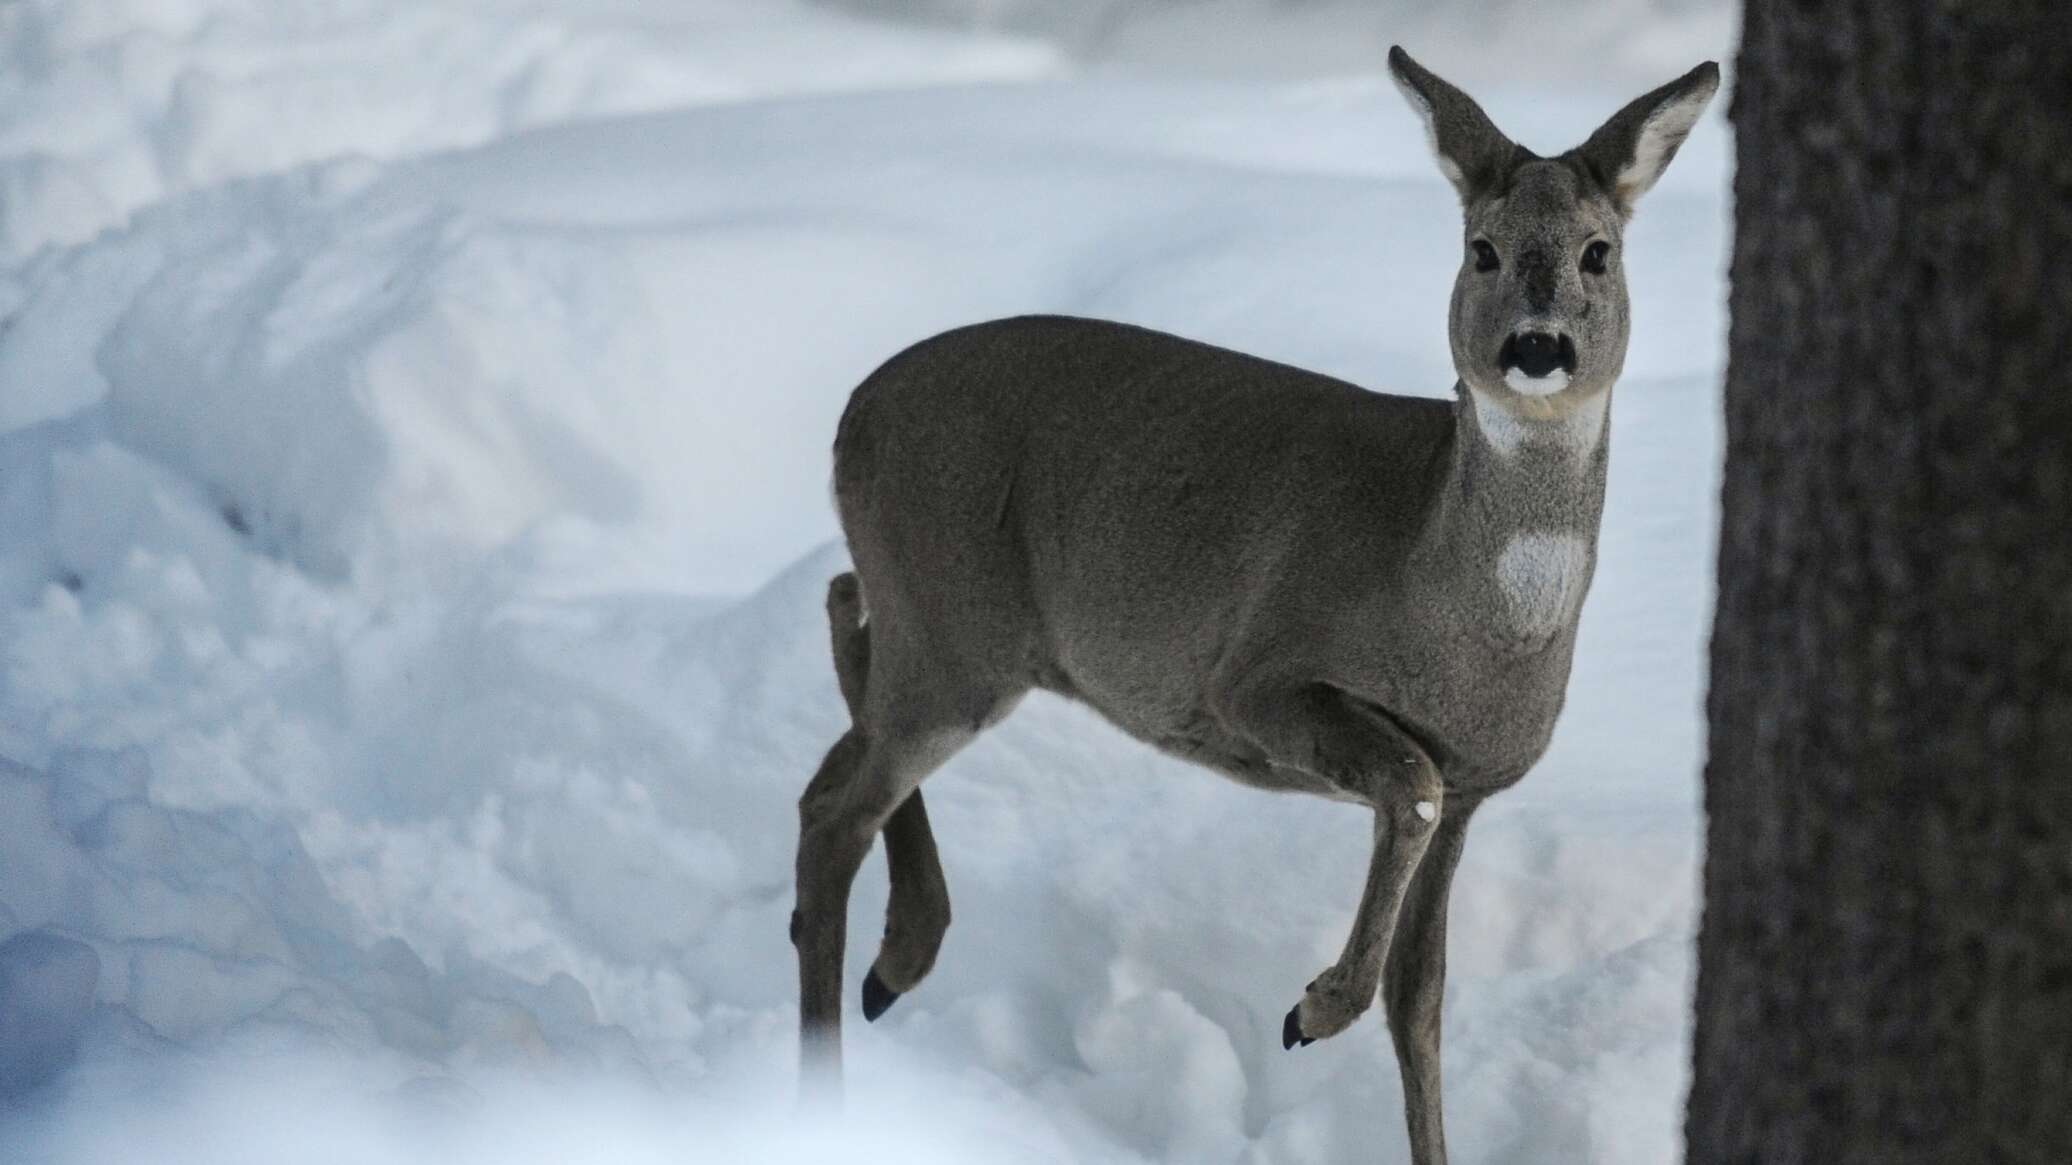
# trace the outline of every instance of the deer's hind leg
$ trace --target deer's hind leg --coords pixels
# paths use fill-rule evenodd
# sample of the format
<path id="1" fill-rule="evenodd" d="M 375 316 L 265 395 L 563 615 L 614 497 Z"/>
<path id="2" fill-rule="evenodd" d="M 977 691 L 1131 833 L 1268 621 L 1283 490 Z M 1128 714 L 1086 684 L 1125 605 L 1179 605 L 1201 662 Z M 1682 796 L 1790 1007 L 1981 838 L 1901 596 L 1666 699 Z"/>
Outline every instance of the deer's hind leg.
<path id="1" fill-rule="evenodd" d="M 886 636 L 879 621 L 870 643 L 869 680 L 860 707 L 864 715 L 831 750 L 800 801 L 801 829 L 796 866 L 797 903 L 794 923 L 801 987 L 802 1063 L 807 1073 L 831 1083 L 839 1077 L 841 988 L 848 899 L 855 875 L 875 838 L 911 798 L 921 781 L 1009 707 L 1017 693 L 980 677 L 954 660 L 926 657 L 914 642 Z M 941 880 L 931 838 L 924 858 L 912 823 L 926 827 L 925 815 L 903 819 L 894 876 L 916 888 L 905 901 L 921 894 L 922 880 L 905 875 L 925 865 Z M 930 926 L 924 921 L 915 928 L 924 938 Z"/>
<path id="2" fill-rule="evenodd" d="M 803 1069 L 832 1081 L 839 1079 L 841 1003 L 848 898 L 856 873 L 877 835 L 915 786 L 970 738 L 969 730 L 942 725 L 883 731 L 867 736 L 854 726 L 834 745 L 800 802 L 801 829 L 795 869 L 796 893 L 793 934 L 799 964 Z"/>
<path id="3" fill-rule="evenodd" d="M 890 883 L 890 898 L 880 951 L 862 986 L 863 1013 L 867 1021 L 877 1020 L 902 994 L 913 989 L 931 971 L 951 919 L 949 895 L 921 790 L 916 786 L 895 809 L 883 828 Z M 840 688 L 854 722 L 862 723 L 870 666 L 870 642 L 857 575 L 847 571 L 830 581 L 827 605 L 833 656 Z"/>
<path id="4" fill-rule="evenodd" d="M 890 882 L 890 890 L 885 927 L 878 953 L 862 984 L 862 1006 L 866 1021 L 875 1021 L 903 994 L 917 986 L 932 969 L 951 920 L 949 894 L 920 788 L 915 788 L 897 808 L 883 829 Z"/>

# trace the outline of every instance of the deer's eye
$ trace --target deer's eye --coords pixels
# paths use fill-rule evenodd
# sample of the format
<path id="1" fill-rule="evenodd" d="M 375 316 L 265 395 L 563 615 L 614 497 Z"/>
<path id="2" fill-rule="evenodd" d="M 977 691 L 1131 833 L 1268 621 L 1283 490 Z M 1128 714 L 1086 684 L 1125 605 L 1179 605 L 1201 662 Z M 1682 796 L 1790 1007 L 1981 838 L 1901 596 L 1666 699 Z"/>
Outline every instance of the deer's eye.
<path id="1" fill-rule="evenodd" d="M 1582 271 L 1591 274 L 1605 274 L 1610 244 L 1602 239 L 1589 244 L 1582 254 L 1580 265 Z"/>
<path id="2" fill-rule="evenodd" d="M 1475 270 L 1482 272 L 1496 271 L 1499 267 L 1500 261 L 1496 249 L 1486 240 L 1477 239 L 1470 244 L 1475 258 Z"/>

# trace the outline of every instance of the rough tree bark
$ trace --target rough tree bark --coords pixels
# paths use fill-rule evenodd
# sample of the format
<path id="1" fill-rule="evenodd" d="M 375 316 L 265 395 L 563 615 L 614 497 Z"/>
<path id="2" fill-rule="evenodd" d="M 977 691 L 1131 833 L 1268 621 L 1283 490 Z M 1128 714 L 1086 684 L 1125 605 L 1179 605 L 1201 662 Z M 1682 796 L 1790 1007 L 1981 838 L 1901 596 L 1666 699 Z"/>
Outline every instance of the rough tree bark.
<path id="1" fill-rule="evenodd" d="M 1709 699 L 1708 840 L 1688 1145 L 1692 1164 L 2072 1162 L 2072 0 L 1749 0 L 1731 112 L 1738 138 L 1723 526 Z"/>

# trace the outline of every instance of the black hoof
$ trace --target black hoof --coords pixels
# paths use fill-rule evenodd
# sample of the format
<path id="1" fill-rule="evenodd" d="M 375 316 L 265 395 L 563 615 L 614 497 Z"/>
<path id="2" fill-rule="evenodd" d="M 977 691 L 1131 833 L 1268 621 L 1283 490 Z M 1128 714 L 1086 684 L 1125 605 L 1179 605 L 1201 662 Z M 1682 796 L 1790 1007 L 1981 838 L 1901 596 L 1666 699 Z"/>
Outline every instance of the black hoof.
<path id="1" fill-rule="evenodd" d="M 1314 1038 L 1303 1035 L 1298 1020 L 1299 1004 L 1289 1012 L 1284 1021 L 1282 1035 L 1284 1050 L 1292 1049 L 1298 1045 L 1307 1046 L 1315 1042 Z"/>
<path id="2" fill-rule="evenodd" d="M 795 947 L 799 941 L 801 925 L 801 920 L 799 912 L 795 910 L 790 914 L 789 931 L 789 939 Z"/>
<path id="3" fill-rule="evenodd" d="M 899 993 L 888 989 L 873 968 L 866 976 L 862 985 L 862 1007 L 865 1020 L 873 1022 L 885 1013 L 900 997 Z"/>

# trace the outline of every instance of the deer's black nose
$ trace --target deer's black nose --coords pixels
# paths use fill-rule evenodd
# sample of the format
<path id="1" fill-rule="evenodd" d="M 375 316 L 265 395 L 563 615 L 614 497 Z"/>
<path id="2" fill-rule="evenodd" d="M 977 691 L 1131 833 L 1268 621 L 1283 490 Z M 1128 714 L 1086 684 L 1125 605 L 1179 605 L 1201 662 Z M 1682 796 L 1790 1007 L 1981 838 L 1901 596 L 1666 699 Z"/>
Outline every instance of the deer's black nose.
<path id="1" fill-rule="evenodd" d="M 1573 341 L 1566 335 L 1558 335 L 1542 332 L 1517 333 L 1507 339 L 1499 355 L 1500 368 L 1507 372 L 1514 367 L 1529 377 L 1541 378 L 1558 368 L 1565 373 L 1572 373 L 1576 365 L 1576 355 Z"/>

